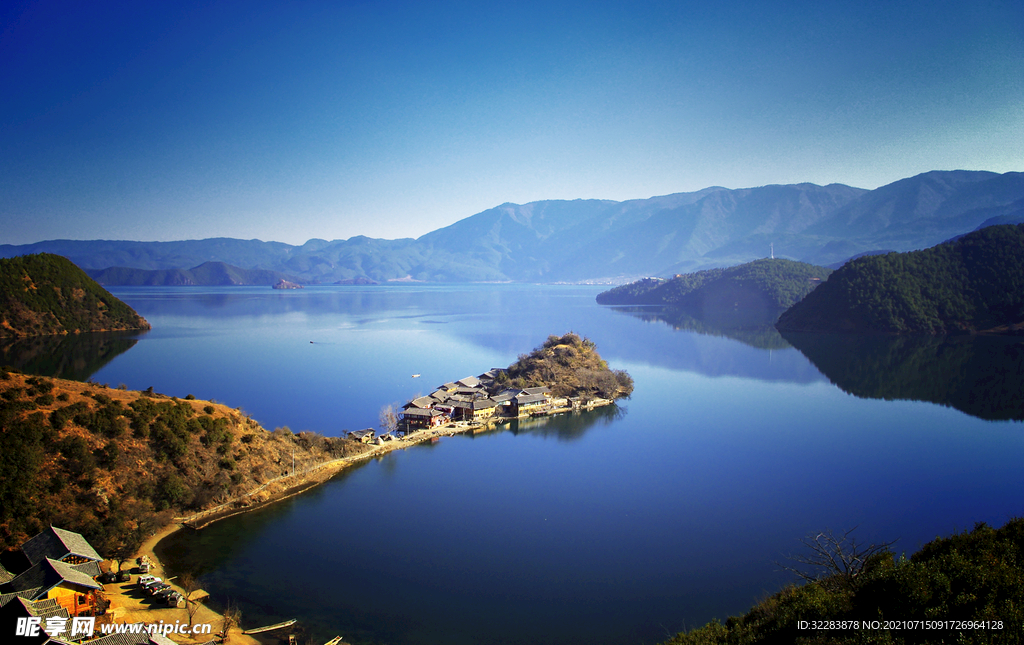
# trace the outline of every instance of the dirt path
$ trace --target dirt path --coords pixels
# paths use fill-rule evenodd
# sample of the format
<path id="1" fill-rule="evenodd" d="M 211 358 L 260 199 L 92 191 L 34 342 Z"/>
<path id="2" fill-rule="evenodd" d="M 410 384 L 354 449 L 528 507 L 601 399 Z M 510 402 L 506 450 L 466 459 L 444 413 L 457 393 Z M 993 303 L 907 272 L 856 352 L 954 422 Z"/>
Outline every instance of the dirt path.
<path id="1" fill-rule="evenodd" d="M 137 583 L 138 575 L 134 573 L 129 583 L 104 584 L 104 594 L 111 603 L 108 613 L 112 614 L 115 623 L 122 624 L 144 623 L 189 624 L 187 609 L 165 607 L 142 592 Z M 210 625 L 209 633 L 196 635 L 168 634 L 168 638 L 178 643 L 191 645 L 219 639 L 223 628 L 223 616 L 201 604 L 193 619 L 193 625 Z M 182 527 L 178 524 L 170 524 L 146 540 L 139 549 L 137 556 L 147 555 L 152 564 L 150 574 L 165 578 L 163 567 L 154 552 L 154 547 L 161 540 Z M 223 642 L 229 645 L 261 645 L 256 639 L 242 634 L 240 627 L 232 627 Z M 175 581 L 170 581 L 171 586 L 183 593 Z M 134 565 L 133 561 L 124 563 L 125 568 Z"/>

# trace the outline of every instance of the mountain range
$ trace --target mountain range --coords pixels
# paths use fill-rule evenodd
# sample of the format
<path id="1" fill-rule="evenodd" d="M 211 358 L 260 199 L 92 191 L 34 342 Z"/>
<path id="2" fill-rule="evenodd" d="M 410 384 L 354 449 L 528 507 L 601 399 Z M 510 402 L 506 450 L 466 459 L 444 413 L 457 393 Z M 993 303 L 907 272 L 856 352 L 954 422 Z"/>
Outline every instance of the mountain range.
<path id="1" fill-rule="evenodd" d="M 106 284 L 179 284 L 186 278 L 172 270 L 190 270 L 194 280 L 197 267 L 212 261 L 230 266 L 197 273 L 220 279 L 236 270 L 270 272 L 252 280 L 271 285 L 278 274 L 303 283 L 327 283 L 363 277 L 379 281 L 406 279 L 440 282 L 488 281 L 624 283 L 642 276 L 662 276 L 739 264 L 768 256 L 773 246 L 775 256 L 824 266 L 877 250 L 907 251 L 926 248 L 989 224 L 1024 222 L 1024 172 L 933 171 L 870 190 L 835 184 L 820 186 L 808 183 L 739 189 L 711 187 L 700 191 L 619 202 L 603 200 L 549 200 L 520 204 L 505 203 L 414 239 L 384 240 L 358 236 L 345 240 L 312 239 L 301 245 L 225 238 L 163 242 L 53 240 L 24 245 L 0 245 L 0 258 L 43 252 L 64 255 Z M 101 272 L 112 267 L 173 273 L 141 276 L 129 271 Z M 243 283 L 250 278 L 244 273 L 235 274 Z"/>

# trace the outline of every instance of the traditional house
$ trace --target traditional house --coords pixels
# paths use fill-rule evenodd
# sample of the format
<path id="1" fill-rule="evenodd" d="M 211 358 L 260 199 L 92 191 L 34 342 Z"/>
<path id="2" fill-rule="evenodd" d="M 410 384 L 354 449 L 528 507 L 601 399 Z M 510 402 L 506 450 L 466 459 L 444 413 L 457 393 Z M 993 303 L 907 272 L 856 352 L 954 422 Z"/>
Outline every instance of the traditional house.
<path id="1" fill-rule="evenodd" d="M 489 398 L 476 398 L 468 401 L 457 401 L 453 403 L 453 414 L 456 419 L 467 421 L 479 421 L 487 419 L 491 417 L 495 414 L 497 405 L 496 402 Z"/>
<path id="2" fill-rule="evenodd" d="M 431 409 L 409 408 L 402 412 L 402 419 L 407 426 L 419 428 L 430 428 L 444 425 L 450 421 L 449 417 L 441 411 L 436 409 Z"/>
<path id="3" fill-rule="evenodd" d="M 423 396 L 414 399 L 404 405 L 403 409 L 415 408 L 424 409 L 430 408 L 438 401 L 430 396 Z"/>
<path id="4" fill-rule="evenodd" d="M 365 430 L 350 431 L 347 438 L 359 441 L 363 443 L 372 443 L 375 435 L 374 430 L 370 429 L 363 429 Z"/>
<path id="5" fill-rule="evenodd" d="M 32 566 L 47 558 L 74 565 L 78 565 L 90 562 L 98 563 L 104 560 L 81 534 L 54 527 L 50 527 L 27 541 L 20 548 Z"/>
<path id="6" fill-rule="evenodd" d="M 103 589 L 89 574 L 80 571 L 73 565 L 47 557 L 6 583 L 0 584 L 0 595 L 14 594 L 26 600 L 35 601 L 49 599 L 53 599 L 73 616 L 93 613 L 97 607 L 97 592 Z"/>
<path id="7" fill-rule="evenodd" d="M 525 395 L 543 395 L 546 397 L 551 397 L 551 391 L 549 387 L 545 386 L 526 388 L 521 390 L 521 393 Z"/>
<path id="8" fill-rule="evenodd" d="M 524 389 L 524 393 L 517 396 L 512 400 L 513 411 L 515 415 L 520 416 L 526 415 L 539 410 L 549 405 L 550 401 L 546 395 L 542 393 L 532 394 L 526 394 Z"/>
<path id="9" fill-rule="evenodd" d="M 56 600 L 50 599 L 35 601 L 27 600 L 21 597 L 15 597 L 0 606 L 0 632 L 13 638 L 10 642 L 16 642 L 20 645 L 43 645 L 47 643 L 62 643 L 67 641 L 51 638 L 43 629 L 46 625 L 46 620 L 51 618 L 64 619 L 56 621 L 60 624 L 68 625 L 67 621 L 71 618 L 67 609 L 59 605 Z M 39 619 L 41 627 L 34 635 L 20 634 L 15 639 L 19 619 L 32 619 Z"/>

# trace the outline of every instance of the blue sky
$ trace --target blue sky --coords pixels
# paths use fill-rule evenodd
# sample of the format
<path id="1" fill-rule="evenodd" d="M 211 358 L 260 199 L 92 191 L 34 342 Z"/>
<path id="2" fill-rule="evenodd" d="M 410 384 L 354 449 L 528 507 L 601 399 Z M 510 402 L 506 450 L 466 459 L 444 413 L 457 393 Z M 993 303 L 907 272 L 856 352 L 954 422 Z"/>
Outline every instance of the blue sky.
<path id="1" fill-rule="evenodd" d="M 54 238 L 168 240 L 223 236 L 301 243 L 310 238 L 415 237 L 506 201 L 588 198 L 621 200 L 695 190 L 714 185 L 736 188 L 778 183 L 840 183 L 871 188 L 933 169 L 1024 170 L 1024 6 L 1019 0 L 956 2 L 548 2 L 397 2 L 6 2 L 0 12 L 0 243 L 25 243 Z"/>

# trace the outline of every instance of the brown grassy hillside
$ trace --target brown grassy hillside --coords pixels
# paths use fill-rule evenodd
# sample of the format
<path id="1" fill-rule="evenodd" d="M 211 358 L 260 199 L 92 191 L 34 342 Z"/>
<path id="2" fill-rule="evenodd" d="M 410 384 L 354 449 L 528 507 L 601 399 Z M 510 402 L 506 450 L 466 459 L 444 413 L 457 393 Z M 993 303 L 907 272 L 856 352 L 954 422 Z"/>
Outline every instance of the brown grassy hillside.
<path id="1" fill-rule="evenodd" d="M 305 432 L 296 435 L 286 428 L 268 432 L 240 410 L 209 401 L 168 397 L 152 392 L 129 391 L 93 384 L 0 371 L 0 549 L 14 547 L 51 524 L 84 534 L 100 553 L 113 554 L 118 550 L 132 550 L 155 529 L 181 513 L 212 507 L 291 470 L 293 452 L 297 469 L 330 459 L 360 452 L 366 447 L 356 442 Z"/>
<path id="2" fill-rule="evenodd" d="M 496 382 L 497 387 L 526 387 L 549 386 L 554 396 L 615 399 L 629 396 L 633 389 L 633 380 L 624 370 L 612 370 L 597 352 L 595 342 L 570 332 L 560 337 L 552 335 L 540 346 L 527 355 L 521 355 Z"/>

